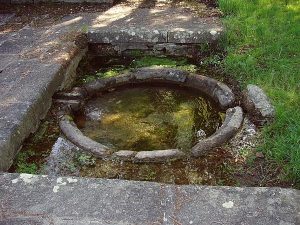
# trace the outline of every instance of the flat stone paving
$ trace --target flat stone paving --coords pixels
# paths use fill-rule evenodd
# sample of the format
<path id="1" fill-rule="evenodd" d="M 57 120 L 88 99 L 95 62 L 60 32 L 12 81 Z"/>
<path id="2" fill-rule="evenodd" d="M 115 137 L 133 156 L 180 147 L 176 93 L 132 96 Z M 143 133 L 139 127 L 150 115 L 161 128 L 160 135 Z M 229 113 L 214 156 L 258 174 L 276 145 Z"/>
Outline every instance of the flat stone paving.
<path id="1" fill-rule="evenodd" d="M 12 18 L 13 18 L 15 14 L 0 14 L 0 26 L 5 24 L 6 23 Z M 1 4 L 1 0 L 0 2 Z"/>
<path id="2" fill-rule="evenodd" d="M 0 34 L 0 131 L 0 170 L 7 170 L 10 166 L 14 157 L 22 142 L 30 133 L 35 131 L 40 121 L 46 114 L 51 104 L 52 96 L 56 91 L 64 87 L 70 77 L 75 70 L 79 60 L 75 64 L 71 61 L 80 56 L 85 51 L 86 45 L 81 45 L 76 43 L 76 36 L 80 33 L 76 33 L 86 21 L 76 19 L 76 17 L 71 17 L 60 23 L 51 27 L 39 28 L 34 28 L 27 26 L 15 32 L 9 32 Z M 73 34 L 69 38 L 67 34 Z"/>
<path id="3" fill-rule="evenodd" d="M 114 7 L 99 15 L 93 23 L 88 33 L 89 42 L 94 43 L 170 43 L 191 44 L 210 43 L 219 39 L 223 32 L 223 27 L 220 22 L 220 19 L 216 17 L 201 18 L 194 13 L 186 9 L 182 8 L 162 7 L 164 8 L 134 8 L 122 5 Z"/>
<path id="4" fill-rule="evenodd" d="M 227 225 L 299 225 L 299 191 L 290 189 L 272 188 L 243 188 L 199 186 L 181 186 L 160 184 L 156 183 L 98 179 L 91 179 L 64 177 L 52 177 L 23 174 L 0 174 L 0 225 L 18 225 L 33 224 L 38 225 L 57 224 L 84 225 L 88 224 L 115 225 L 143 224 L 186 225 L 191 224 L 216 225 L 220 224 Z"/>

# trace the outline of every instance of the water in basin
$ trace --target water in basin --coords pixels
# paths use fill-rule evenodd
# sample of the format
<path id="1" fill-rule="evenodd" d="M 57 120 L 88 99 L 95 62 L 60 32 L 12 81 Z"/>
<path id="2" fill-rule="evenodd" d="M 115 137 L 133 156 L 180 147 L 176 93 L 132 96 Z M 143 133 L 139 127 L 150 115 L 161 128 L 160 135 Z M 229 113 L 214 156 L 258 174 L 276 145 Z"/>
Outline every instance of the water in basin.
<path id="1" fill-rule="evenodd" d="M 87 102 L 84 108 L 80 114 L 76 116 L 76 123 L 85 135 L 115 150 L 133 150 L 137 151 L 148 150 L 177 148 L 184 150 L 189 150 L 196 143 L 198 139 L 211 135 L 222 123 L 224 115 L 211 100 L 194 91 L 182 88 L 155 86 L 135 86 L 133 87 L 120 88 L 106 93 Z"/>

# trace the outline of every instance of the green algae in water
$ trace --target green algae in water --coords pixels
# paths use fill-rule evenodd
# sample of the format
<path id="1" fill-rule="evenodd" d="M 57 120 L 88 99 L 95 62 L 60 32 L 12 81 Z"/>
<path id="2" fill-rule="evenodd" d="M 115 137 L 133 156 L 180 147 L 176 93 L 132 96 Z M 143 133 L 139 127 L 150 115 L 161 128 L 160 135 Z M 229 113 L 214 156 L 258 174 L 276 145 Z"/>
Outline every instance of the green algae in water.
<path id="1" fill-rule="evenodd" d="M 197 141 L 197 131 L 202 130 L 209 136 L 222 124 L 222 114 L 210 101 L 196 93 L 182 88 L 171 88 L 163 87 L 149 86 L 147 87 L 139 87 L 125 88 L 108 93 L 100 97 L 90 100 L 86 105 L 82 116 L 77 117 L 77 123 L 85 135 L 116 150 L 134 150 L 136 151 L 175 148 L 189 150 Z"/>

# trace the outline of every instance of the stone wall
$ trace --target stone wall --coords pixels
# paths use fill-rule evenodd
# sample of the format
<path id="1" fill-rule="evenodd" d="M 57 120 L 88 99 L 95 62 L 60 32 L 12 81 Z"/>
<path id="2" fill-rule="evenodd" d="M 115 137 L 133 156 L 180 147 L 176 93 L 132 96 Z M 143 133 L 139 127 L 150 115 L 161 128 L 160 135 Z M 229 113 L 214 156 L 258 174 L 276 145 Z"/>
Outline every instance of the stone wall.
<path id="1" fill-rule="evenodd" d="M 105 44 L 101 43 L 97 44 L 93 44 L 89 43 L 89 54 L 96 56 L 134 56 L 148 55 L 161 56 L 180 56 L 197 59 L 199 57 L 208 56 L 214 53 L 219 47 L 217 43 L 205 44 L 205 47 L 203 46 L 204 44 L 190 44 L 168 43 L 115 43 Z"/>

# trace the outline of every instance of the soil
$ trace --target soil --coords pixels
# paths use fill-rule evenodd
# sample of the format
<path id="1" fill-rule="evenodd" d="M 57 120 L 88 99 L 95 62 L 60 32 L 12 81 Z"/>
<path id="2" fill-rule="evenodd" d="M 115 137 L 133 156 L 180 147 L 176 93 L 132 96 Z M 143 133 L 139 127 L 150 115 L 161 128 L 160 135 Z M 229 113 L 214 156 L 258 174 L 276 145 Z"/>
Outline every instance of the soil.
<path id="1" fill-rule="evenodd" d="M 253 151 L 253 158 L 250 162 L 246 160 L 245 162 L 240 164 L 240 167 L 235 170 L 234 176 L 238 186 L 248 186 L 271 187 L 276 187 L 295 188 L 299 188 L 293 182 L 284 180 L 284 172 L 283 168 L 273 161 L 271 161 L 263 157 L 258 156 L 257 152 Z"/>

